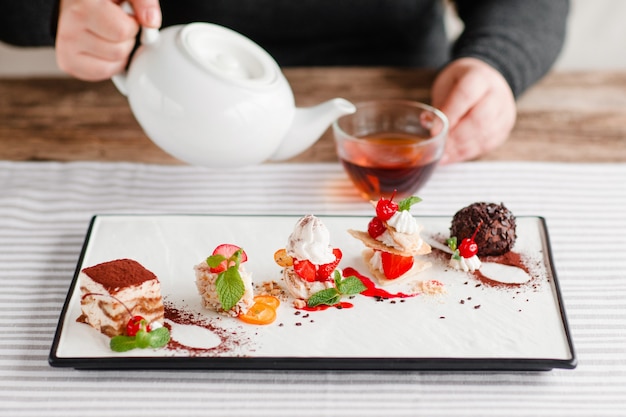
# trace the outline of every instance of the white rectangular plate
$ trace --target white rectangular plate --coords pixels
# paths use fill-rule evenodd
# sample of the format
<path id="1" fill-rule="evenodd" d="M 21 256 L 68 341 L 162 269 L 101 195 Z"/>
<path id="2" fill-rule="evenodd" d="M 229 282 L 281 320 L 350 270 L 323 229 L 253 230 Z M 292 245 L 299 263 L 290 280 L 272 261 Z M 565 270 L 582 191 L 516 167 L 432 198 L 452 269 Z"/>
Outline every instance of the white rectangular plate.
<path id="1" fill-rule="evenodd" d="M 576 360 L 552 260 L 545 220 L 540 217 L 518 217 L 515 252 L 520 254 L 531 272 L 532 280 L 522 285 L 494 285 L 471 274 L 452 270 L 447 265 L 448 255 L 437 251 L 425 256 L 434 265 L 411 281 L 384 287 L 387 292 L 414 292 L 416 282 L 436 280 L 444 285 L 445 292 L 440 294 L 422 294 L 409 298 L 377 299 L 360 295 L 348 300 L 354 307 L 310 312 L 295 309 L 290 299 L 283 300 L 274 323 L 264 326 L 255 326 L 203 309 L 195 284 L 194 265 L 204 261 L 218 244 L 231 243 L 243 247 L 249 257 L 245 268 L 251 272 L 255 286 L 272 280 L 282 285 L 281 268 L 274 262 L 273 253 L 284 246 L 299 216 L 158 215 L 99 215 L 93 217 L 59 323 L 49 358 L 51 366 L 83 368 L 204 369 L 308 369 L 417 370 L 546 370 L 554 368 L 575 368 Z M 80 315 L 80 291 L 77 281 L 78 273 L 85 267 L 120 258 L 133 258 L 158 276 L 166 306 L 166 322 L 172 327 L 172 342 L 164 349 L 137 349 L 124 353 L 111 352 L 108 338 L 87 325 L 75 321 Z M 319 216 L 330 232 L 332 246 L 342 249 L 341 268 L 352 267 L 364 275 L 371 276 L 361 258 L 363 244 L 349 235 L 347 229 L 366 230 L 370 217 Z M 416 217 L 424 237 L 441 241 L 449 236 L 449 217 Z"/>

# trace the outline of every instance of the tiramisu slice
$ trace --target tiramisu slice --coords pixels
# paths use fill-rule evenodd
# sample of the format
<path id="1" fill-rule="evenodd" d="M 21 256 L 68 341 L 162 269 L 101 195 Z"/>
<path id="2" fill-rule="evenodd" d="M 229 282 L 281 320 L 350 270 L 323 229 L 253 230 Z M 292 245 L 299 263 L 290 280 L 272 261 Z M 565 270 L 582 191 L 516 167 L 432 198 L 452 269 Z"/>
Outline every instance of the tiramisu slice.
<path id="1" fill-rule="evenodd" d="M 86 323 L 109 337 L 125 334 L 127 324 L 132 317 L 139 316 L 145 319 L 147 323 L 157 322 L 162 324 L 164 319 L 164 309 L 159 280 L 155 274 L 145 268 L 135 260 L 129 259 L 119 259 L 102 263 L 83 269 L 79 275 L 79 283 L 82 296 L 81 301 L 82 314 L 77 321 Z"/>

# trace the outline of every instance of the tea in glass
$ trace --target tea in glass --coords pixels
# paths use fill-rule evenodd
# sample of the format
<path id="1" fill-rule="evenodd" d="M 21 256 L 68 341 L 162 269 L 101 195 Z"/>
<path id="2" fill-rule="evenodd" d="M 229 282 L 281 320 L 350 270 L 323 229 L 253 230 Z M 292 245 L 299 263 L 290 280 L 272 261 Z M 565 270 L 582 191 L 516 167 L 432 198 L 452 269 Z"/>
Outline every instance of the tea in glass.
<path id="1" fill-rule="evenodd" d="M 357 104 L 357 110 L 355 114 L 340 118 L 333 126 L 338 155 L 348 175 L 364 198 L 374 200 L 383 197 L 389 198 L 395 191 L 398 198 L 412 195 L 424 185 L 430 177 L 443 153 L 448 126 L 446 117 L 439 111 L 429 106 L 411 101 L 389 100 Z"/>

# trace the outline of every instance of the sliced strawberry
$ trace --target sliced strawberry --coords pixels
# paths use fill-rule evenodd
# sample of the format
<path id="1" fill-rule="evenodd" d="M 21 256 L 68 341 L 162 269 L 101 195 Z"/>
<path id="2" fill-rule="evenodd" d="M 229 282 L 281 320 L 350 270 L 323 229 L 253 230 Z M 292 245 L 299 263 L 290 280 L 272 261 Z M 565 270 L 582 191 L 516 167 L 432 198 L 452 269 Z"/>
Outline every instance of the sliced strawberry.
<path id="1" fill-rule="evenodd" d="M 302 260 L 294 259 L 293 262 L 293 266 L 296 273 L 303 279 L 308 282 L 314 282 L 316 277 L 316 270 L 315 265 L 306 259 Z"/>
<path id="2" fill-rule="evenodd" d="M 218 273 L 222 272 L 226 270 L 228 266 L 228 261 L 234 254 L 236 252 L 242 248 L 232 244 L 221 244 L 216 247 L 211 255 L 221 255 L 228 259 L 221 262 L 217 267 L 209 269 L 213 273 Z M 247 254 L 242 249 L 241 259 L 240 263 L 243 263 L 247 261 Z"/>
<path id="3" fill-rule="evenodd" d="M 402 275 L 411 269 L 415 259 L 411 256 L 408 257 L 394 254 L 392 253 L 381 251 L 381 256 L 384 275 L 389 279 L 395 279 Z"/>
<path id="4" fill-rule="evenodd" d="M 241 249 L 240 247 L 232 244 L 220 244 L 213 250 L 213 255 L 222 255 L 227 258 L 230 258 L 237 250 Z M 247 256 L 243 250 L 242 255 L 241 263 L 247 261 Z"/>
<path id="5" fill-rule="evenodd" d="M 333 253 L 336 259 L 333 262 L 321 265 L 318 268 L 315 279 L 318 281 L 325 281 L 330 278 L 332 279 L 331 275 L 336 268 L 340 261 L 342 257 L 342 251 L 338 248 L 334 248 Z"/>

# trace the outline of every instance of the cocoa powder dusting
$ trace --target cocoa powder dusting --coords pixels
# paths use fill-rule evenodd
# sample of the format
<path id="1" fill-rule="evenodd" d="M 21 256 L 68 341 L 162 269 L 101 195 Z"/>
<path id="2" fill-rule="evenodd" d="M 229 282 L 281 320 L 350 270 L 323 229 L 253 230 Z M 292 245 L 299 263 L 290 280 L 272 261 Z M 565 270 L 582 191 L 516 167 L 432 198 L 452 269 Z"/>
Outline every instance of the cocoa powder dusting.
<path id="1" fill-rule="evenodd" d="M 527 264 L 525 263 L 521 254 L 514 251 L 509 251 L 504 254 L 496 256 L 485 256 L 480 258 L 482 262 L 490 262 L 519 268 L 526 272 L 531 277 L 531 281 L 537 280 L 537 276 L 533 273 Z M 517 288 L 528 285 L 528 282 L 523 284 L 513 283 L 505 283 L 494 280 L 482 274 L 479 269 L 471 273 L 471 275 L 482 284 L 490 287 L 513 288 Z M 451 255 L 437 248 L 433 248 L 431 254 L 437 260 L 446 263 L 450 256 Z M 468 285 L 470 282 L 464 282 L 464 285 Z M 481 284 L 475 284 L 476 288 Z M 533 288 L 537 287 L 535 283 Z"/>
<path id="2" fill-rule="evenodd" d="M 481 259 L 484 262 L 491 262 L 519 268 L 526 272 L 534 280 L 535 278 L 529 269 L 527 265 L 523 262 L 522 257 L 518 252 L 510 251 L 502 255 L 496 256 L 487 256 Z M 471 274 L 477 279 L 486 285 L 494 287 L 501 287 L 512 288 L 519 287 L 523 285 L 528 285 L 528 283 L 521 284 L 513 283 L 503 283 L 489 278 L 482 274 L 479 269 Z"/>
<path id="3" fill-rule="evenodd" d="M 237 350 L 241 347 L 250 343 L 250 339 L 230 330 L 225 329 L 216 324 L 217 319 L 208 319 L 199 317 L 194 314 L 175 307 L 172 303 L 165 302 L 165 319 L 180 325 L 189 325 L 201 327 L 210 331 L 220 338 L 220 343 L 216 346 L 209 348 L 200 348 L 187 346 L 172 338 L 165 349 L 172 351 L 188 353 L 192 357 L 199 357 L 197 356 L 210 357 L 221 356 L 226 353 L 230 353 Z M 171 327 L 167 322 L 165 325 L 171 331 Z"/>
<path id="4" fill-rule="evenodd" d="M 109 293 L 114 294 L 120 289 L 140 285 L 146 281 L 157 279 L 156 275 L 142 266 L 141 264 L 134 260 L 130 259 L 120 259 L 102 263 L 89 267 L 83 269 L 82 272 L 89 276 L 92 280 L 102 285 Z"/>

